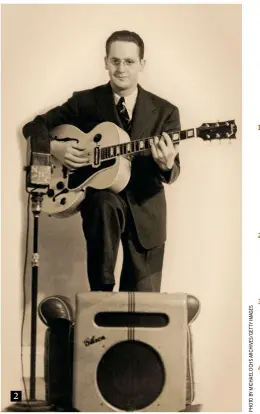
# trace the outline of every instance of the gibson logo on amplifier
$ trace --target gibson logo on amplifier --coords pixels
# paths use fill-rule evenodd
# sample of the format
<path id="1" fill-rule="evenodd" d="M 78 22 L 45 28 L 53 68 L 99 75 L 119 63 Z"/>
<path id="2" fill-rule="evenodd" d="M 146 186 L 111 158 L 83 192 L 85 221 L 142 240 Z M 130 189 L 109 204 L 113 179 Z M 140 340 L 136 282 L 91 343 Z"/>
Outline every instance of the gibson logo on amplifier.
<path id="1" fill-rule="evenodd" d="M 93 336 L 90 338 L 87 337 L 83 342 L 86 347 L 87 347 L 91 345 L 106 339 L 106 337 L 105 336 L 101 336 L 96 338 L 97 337 Z"/>

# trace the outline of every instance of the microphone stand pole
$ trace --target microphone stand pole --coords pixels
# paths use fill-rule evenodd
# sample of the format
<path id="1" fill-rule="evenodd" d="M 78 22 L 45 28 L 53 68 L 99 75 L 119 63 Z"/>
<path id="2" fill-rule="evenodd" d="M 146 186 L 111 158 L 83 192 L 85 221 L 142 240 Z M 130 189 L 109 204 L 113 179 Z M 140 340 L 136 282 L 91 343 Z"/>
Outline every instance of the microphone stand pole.
<path id="1" fill-rule="evenodd" d="M 14 404 L 7 408 L 7 411 L 18 411 L 23 412 L 27 411 L 38 412 L 54 411 L 53 406 L 49 405 L 47 401 L 36 399 L 36 361 L 37 339 L 37 307 L 38 285 L 39 253 L 38 255 L 38 233 L 39 217 L 40 215 L 43 197 L 43 193 L 37 191 L 31 192 L 32 212 L 34 217 L 33 240 L 32 269 L 31 292 L 31 342 L 30 365 L 30 386 L 29 399 Z"/>

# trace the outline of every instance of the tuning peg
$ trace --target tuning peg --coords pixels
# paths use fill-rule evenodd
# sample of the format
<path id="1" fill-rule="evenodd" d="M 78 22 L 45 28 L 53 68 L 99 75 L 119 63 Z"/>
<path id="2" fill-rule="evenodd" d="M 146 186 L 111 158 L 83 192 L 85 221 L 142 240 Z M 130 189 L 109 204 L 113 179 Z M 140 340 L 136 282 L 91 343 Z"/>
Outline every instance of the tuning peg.
<path id="1" fill-rule="evenodd" d="M 217 133 L 216 136 L 216 138 L 220 138 L 220 134 Z"/>

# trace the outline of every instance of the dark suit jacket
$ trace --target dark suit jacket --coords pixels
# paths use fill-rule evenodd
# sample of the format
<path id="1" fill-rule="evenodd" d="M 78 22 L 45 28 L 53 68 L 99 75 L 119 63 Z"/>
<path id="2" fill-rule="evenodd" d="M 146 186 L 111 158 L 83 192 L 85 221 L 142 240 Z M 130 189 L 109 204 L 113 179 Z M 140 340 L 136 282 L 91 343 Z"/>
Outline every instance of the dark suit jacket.
<path id="1" fill-rule="evenodd" d="M 173 169 L 164 173 L 154 161 L 150 153 L 143 152 L 134 156 L 132 163 L 132 171 L 130 181 L 126 188 L 126 194 L 135 224 L 136 229 L 139 240 L 143 247 L 149 249 L 163 244 L 166 239 L 166 203 L 163 182 L 169 184 L 176 180 L 180 172 L 179 154 L 177 155 Z M 86 133 L 90 131 L 98 124 L 105 121 L 109 121 L 123 127 L 117 114 L 110 83 L 87 90 L 76 92 L 62 105 L 54 108 L 42 115 L 38 115 L 33 121 L 26 124 L 23 128 L 23 134 L 26 138 L 30 136 L 32 141 L 36 139 L 47 142 L 51 130 L 57 126 L 64 124 L 72 124 Z M 138 139 L 144 137 L 155 136 L 164 132 L 173 132 L 181 130 L 178 108 L 167 101 L 145 90 L 138 84 L 138 95 L 132 121 L 131 134 L 131 139 Z"/>

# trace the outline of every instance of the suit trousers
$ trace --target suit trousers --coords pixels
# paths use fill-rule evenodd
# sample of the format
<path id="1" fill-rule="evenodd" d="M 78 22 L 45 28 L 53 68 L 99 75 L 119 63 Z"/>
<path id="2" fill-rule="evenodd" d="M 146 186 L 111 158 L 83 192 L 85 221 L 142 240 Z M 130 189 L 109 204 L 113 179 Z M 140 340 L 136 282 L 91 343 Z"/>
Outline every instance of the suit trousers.
<path id="1" fill-rule="evenodd" d="M 151 249 L 145 249 L 140 243 L 137 236 L 133 220 L 124 191 L 118 194 L 116 194 L 108 190 L 93 190 L 89 189 L 86 198 L 81 205 L 81 209 L 82 225 L 87 247 L 87 269 L 89 282 L 91 291 L 112 291 L 115 284 L 115 277 L 114 273 L 120 241 L 121 239 L 123 250 L 123 261 L 119 287 L 119 291 L 135 291 L 160 292 L 164 251 L 164 244 Z"/>

